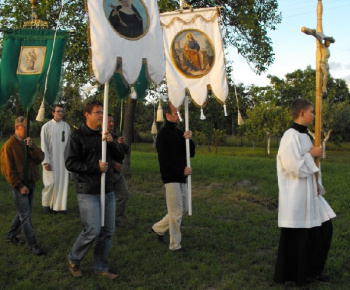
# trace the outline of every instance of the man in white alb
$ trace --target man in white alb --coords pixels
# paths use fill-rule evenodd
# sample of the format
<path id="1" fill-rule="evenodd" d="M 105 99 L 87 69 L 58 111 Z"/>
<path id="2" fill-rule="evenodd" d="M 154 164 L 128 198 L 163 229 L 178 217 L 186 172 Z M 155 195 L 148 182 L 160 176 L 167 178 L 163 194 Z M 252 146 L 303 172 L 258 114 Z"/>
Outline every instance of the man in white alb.
<path id="1" fill-rule="evenodd" d="M 67 195 L 68 191 L 69 175 L 64 163 L 64 152 L 68 138 L 71 132 L 70 126 L 62 120 L 64 113 L 63 106 L 58 104 L 54 106 L 52 111 L 53 119 L 50 121 L 44 124 L 41 130 L 41 149 L 45 154 L 45 158 L 42 163 L 43 167 L 43 180 L 44 188 L 42 191 L 42 204 L 44 213 L 59 212 L 65 213 L 67 208 Z"/>

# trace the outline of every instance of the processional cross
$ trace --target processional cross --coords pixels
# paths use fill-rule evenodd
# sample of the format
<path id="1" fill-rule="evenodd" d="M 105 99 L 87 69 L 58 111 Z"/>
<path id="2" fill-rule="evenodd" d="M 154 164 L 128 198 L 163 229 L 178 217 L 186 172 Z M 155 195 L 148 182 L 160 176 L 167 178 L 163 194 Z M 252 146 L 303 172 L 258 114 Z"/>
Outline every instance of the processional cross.
<path id="1" fill-rule="evenodd" d="M 322 0 L 317 0 L 317 30 L 304 27 L 301 28 L 301 31 L 308 35 L 313 35 L 316 39 L 317 46 L 316 53 L 316 90 L 315 113 L 315 146 L 318 147 L 321 145 L 321 122 L 322 100 L 322 93 L 327 93 L 327 83 L 329 75 L 329 69 L 328 60 L 330 56 L 329 45 L 335 42 L 334 37 L 325 36 L 323 32 L 322 22 L 322 18 L 323 8 Z M 316 158 L 316 164 L 319 165 L 319 158 Z M 325 148 L 325 142 L 324 145 Z"/>

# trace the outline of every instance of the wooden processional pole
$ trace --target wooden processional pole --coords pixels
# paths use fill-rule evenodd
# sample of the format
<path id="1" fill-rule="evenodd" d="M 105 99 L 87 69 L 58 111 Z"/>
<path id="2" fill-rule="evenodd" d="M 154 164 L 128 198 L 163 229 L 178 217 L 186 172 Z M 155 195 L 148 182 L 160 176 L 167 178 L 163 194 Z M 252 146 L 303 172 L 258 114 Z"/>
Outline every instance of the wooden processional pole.
<path id="1" fill-rule="evenodd" d="M 322 121 L 321 117 L 322 107 L 322 93 L 327 93 L 327 89 L 326 86 L 328 78 L 329 72 L 328 59 L 330 55 L 328 47 L 330 43 L 334 43 L 335 41 L 332 37 L 328 37 L 323 34 L 322 20 L 323 8 L 322 0 L 317 0 L 317 26 L 316 30 L 304 27 L 301 28 L 301 31 L 308 35 L 311 35 L 315 37 L 317 46 L 316 53 L 316 89 L 315 112 L 315 146 L 320 148 L 321 144 L 321 137 Z M 319 156 L 315 160 L 317 166 L 319 166 Z"/>

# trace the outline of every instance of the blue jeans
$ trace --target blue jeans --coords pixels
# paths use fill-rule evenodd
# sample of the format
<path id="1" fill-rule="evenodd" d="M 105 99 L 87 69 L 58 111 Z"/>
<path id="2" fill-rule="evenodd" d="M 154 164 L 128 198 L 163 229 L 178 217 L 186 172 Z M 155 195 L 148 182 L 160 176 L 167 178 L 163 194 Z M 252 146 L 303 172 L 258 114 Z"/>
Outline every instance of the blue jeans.
<path id="1" fill-rule="evenodd" d="M 100 194 L 77 194 L 80 212 L 81 222 L 83 229 L 79 235 L 68 256 L 68 259 L 74 264 L 79 265 L 83 258 L 87 254 L 94 242 L 96 242 L 94 252 L 94 269 L 95 273 L 100 273 L 109 271 L 108 262 L 108 256 L 112 242 L 113 235 L 115 230 L 115 204 L 114 191 L 105 194 L 105 206 L 104 227 L 101 227 L 101 219 Z"/>
<path id="2" fill-rule="evenodd" d="M 7 239 L 12 239 L 16 237 L 20 233 L 22 228 L 27 242 L 30 247 L 31 247 L 37 244 L 37 242 L 31 220 L 31 211 L 35 190 L 35 185 L 30 186 L 26 186 L 29 190 L 29 194 L 24 195 L 20 193 L 19 188 L 15 188 L 11 187 L 11 188 L 17 211 L 17 214 L 12 223 L 9 231 L 7 234 Z"/>
<path id="3" fill-rule="evenodd" d="M 120 174 L 114 174 L 114 184 L 113 184 L 116 201 L 116 222 L 121 222 L 123 219 L 125 213 L 126 205 L 127 202 L 129 198 L 129 192 L 125 177 L 122 173 L 118 173 Z"/>

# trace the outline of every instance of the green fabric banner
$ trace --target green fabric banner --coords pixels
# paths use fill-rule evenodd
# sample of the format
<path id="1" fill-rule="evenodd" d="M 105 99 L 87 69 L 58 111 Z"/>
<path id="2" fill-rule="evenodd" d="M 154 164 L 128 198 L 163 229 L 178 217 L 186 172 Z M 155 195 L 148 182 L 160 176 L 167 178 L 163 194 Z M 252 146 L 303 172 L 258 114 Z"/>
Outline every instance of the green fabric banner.
<path id="1" fill-rule="evenodd" d="M 130 93 L 131 92 L 130 87 L 124 79 L 122 73 L 120 72 L 116 72 L 111 83 L 112 86 L 114 86 L 116 93 L 118 99 L 123 100 L 127 99 Z M 146 90 L 149 86 L 150 82 L 147 78 L 147 67 L 146 63 L 143 63 L 142 66 L 139 76 L 134 86 L 134 89 L 137 95 L 137 99 L 139 100 L 143 100 L 144 99 L 146 95 L 145 94 Z"/>
<path id="2" fill-rule="evenodd" d="M 8 100 L 17 86 L 18 88 L 22 105 L 26 108 L 30 107 L 35 97 L 37 89 L 40 89 L 42 94 L 44 94 L 45 84 L 47 77 L 47 87 L 45 95 L 45 101 L 53 106 L 57 98 L 62 64 L 66 42 L 68 38 L 68 32 L 64 31 L 57 31 L 55 36 L 55 30 L 35 29 L 20 29 L 5 33 L 3 51 L 0 66 L 0 105 L 5 104 Z M 54 52 L 52 56 L 51 65 L 50 62 L 54 41 L 55 43 Z M 50 70 L 48 74 L 49 63 L 50 64 Z"/>

